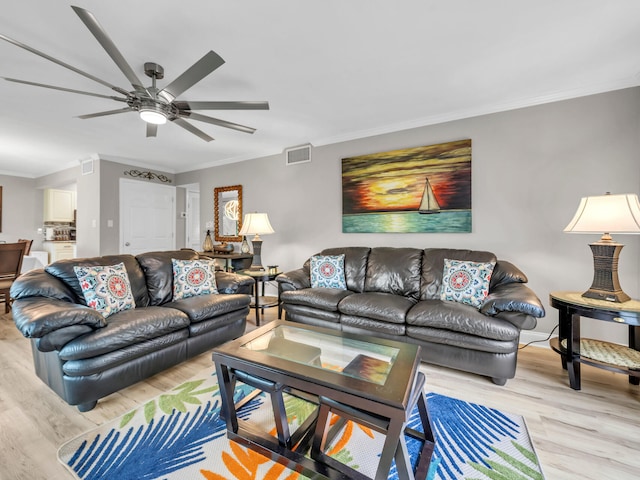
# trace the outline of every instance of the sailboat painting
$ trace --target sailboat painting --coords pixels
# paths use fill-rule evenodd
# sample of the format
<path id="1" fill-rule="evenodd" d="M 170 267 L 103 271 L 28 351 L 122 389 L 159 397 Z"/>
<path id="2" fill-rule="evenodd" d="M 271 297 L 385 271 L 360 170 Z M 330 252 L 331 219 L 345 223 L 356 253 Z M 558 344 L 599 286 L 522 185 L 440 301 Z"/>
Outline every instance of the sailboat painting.
<path id="1" fill-rule="evenodd" d="M 342 175 L 343 209 L 342 221 L 344 233 L 471 233 L 471 139 L 466 139 L 446 143 L 357 156 L 342 159 Z"/>

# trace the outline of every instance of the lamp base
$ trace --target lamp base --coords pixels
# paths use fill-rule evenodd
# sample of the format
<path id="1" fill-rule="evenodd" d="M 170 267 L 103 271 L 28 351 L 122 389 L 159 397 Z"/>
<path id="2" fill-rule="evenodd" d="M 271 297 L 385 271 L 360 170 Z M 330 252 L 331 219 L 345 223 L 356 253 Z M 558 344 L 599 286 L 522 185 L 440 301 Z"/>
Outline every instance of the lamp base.
<path id="1" fill-rule="evenodd" d="M 253 250 L 253 254 L 252 263 L 249 269 L 251 271 L 263 271 L 266 269 L 262 266 L 261 253 L 262 240 L 258 240 L 252 239 Z"/>
<path id="2" fill-rule="evenodd" d="M 593 254 L 594 264 L 594 275 L 592 285 L 582 296 L 586 298 L 590 298 L 618 303 L 622 303 L 631 299 L 621 288 L 618 277 L 618 260 L 620 252 L 624 245 L 610 241 L 601 241 L 595 243 L 589 244 Z"/>

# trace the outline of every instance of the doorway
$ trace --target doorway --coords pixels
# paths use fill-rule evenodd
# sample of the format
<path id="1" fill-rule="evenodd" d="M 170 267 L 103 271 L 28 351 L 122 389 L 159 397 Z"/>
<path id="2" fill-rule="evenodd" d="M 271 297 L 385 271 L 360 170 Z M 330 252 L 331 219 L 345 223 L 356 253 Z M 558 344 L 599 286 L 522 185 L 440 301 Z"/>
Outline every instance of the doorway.
<path id="1" fill-rule="evenodd" d="M 170 250 L 175 250 L 175 227 L 176 223 L 175 204 L 176 190 L 174 186 L 150 183 L 120 178 L 120 253 L 136 255 L 143 252 Z"/>
<path id="2" fill-rule="evenodd" d="M 199 184 L 193 184 L 186 186 L 186 227 L 185 246 L 194 250 L 201 251 L 200 227 L 200 199 Z"/>

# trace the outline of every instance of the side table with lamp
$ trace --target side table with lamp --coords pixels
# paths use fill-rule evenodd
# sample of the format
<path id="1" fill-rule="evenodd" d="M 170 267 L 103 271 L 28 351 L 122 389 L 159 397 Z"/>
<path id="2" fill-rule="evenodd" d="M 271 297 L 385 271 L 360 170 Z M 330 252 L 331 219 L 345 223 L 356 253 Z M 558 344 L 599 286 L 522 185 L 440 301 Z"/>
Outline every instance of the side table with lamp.
<path id="1" fill-rule="evenodd" d="M 255 282 L 254 289 L 254 300 L 251 305 L 251 308 L 255 308 L 256 314 L 256 326 L 260 326 L 260 312 L 264 312 L 265 308 L 280 306 L 280 299 L 276 296 L 265 296 L 265 283 L 274 280 L 279 273 L 276 266 L 270 267 L 267 271 L 262 264 L 261 252 L 262 246 L 262 240 L 259 235 L 271 234 L 275 233 L 273 228 L 266 213 L 250 213 L 245 215 L 242 227 L 238 234 L 241 236 L 251 235 L 255 235 L 251 240 L 253 247 L 253 257 L 251 266 L 249 269 L 236 272 L 253 277 Z M 259 283 L 262 283 L 262 295 L 260 295 Z"/>
<path id="2" fill-rule="evenodd" d="M 561 355 L 562 366 L 568 371 L 571 389 L 580 390 L 581 386 L 580 367 L 581 363 L 629 375 L 629 382 L 637 386 L 640 382 L 640 302 L 632 299 L 622 290 L 618 277 L 618 260 L 623 244 L 614 242 L 610 234 L 640 234 L 640 203 L 636 194 L 607 195 L 582 198 L 576 213 L 564 231 L 569 233 L 602 234 L 601 240 L 590 245 L 594 260 L 594 273 L 592 285 L 586 292 L 551 292 L 550 305 L 559 310 L 559 336 L 550 340 L 551 348 Z M 580 338 L 580 316 L 621 324 L 628 325 L 628 346 L 597 340 Z"/>

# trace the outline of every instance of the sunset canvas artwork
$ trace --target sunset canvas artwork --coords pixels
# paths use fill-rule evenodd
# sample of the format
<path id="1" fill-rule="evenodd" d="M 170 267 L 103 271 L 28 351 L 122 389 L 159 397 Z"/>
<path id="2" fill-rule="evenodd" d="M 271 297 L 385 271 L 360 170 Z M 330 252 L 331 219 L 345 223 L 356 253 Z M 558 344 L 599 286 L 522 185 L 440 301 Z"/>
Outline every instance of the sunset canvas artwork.
<path id="1" fill-rule="evenodd" d="M 471 233 L 471 139 L 466 139 L 452 142 L 364 155 L 342 159 L 343 223 L 343 233 Z"/>

